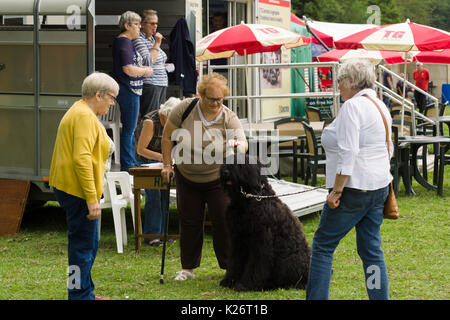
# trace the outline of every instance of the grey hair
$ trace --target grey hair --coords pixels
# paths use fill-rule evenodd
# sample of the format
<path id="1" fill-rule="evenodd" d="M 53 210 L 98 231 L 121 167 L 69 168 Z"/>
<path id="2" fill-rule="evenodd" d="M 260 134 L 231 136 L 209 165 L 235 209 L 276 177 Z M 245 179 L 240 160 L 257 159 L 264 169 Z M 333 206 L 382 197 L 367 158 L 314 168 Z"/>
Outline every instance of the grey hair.
<path id="1" fill-rule="evenodd" d="M 163 116 L 169 117 L 169 115 L 172 109 L 180 103 L 182 101 L 178 98 L 174 97 L 170 97 L 165 103 L 160 106 L 160 111 L 159 109 L 160 114 L 165 115 Z"/>
<path id="2" fill-rule="evenodd" d="M 148 10 L 144 10 L 141 15 L 143 21 L 144 21 L 149 17 L 155 16 L 158 17 L 158 12 L 156 10 L 146 9 Z"/>
<path id="3" fill-rule="evenodd" d="M 350 59 L 345 62 L 341 64 L 338 72 L 338 80 L 343 82 L 343 86 L 347 88 L 351 88 L 359 91 L 360 90 L 368 88 L 374 88 L 376 79 L 374 67 L 368 60 L 360 59 Z M 353 78 L 353 84 L 350 83 L 350 78 Z"/>
<path id="4" fill-rule="evenodd" d="M 125 11 L 121 16 L 119 22 L 119 27 L 121 32 L 127 31 L 126 30 L 125 25 L 130 25 L 135 21 L 141 22 L 141 17 L 136 12 L 130 11 Z"/>
<path id="5" fill-rule="evenodd" d="M 117 96 L 119 92 L 119 86 L 117 82 L 110 76 L 104 73 L 98 72 L 94 72 L 85 78 L 82 84 L 82 89 L 81 87 L 82 94 L 82 98 L 89 98 L 95 96 L 96 92 L 100 92 L 103 96 L 110 92 Z"/>

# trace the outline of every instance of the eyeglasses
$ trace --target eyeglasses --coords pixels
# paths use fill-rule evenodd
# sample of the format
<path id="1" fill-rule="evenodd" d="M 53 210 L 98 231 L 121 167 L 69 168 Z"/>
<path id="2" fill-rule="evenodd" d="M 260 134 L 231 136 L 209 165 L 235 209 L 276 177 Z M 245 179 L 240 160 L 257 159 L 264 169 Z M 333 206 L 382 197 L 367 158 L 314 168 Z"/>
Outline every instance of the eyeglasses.
<path id="1" fill-rule="evenodd" d="M 116 96 L 112 95 L 114 94 L 106 93 L 107 96 L 110 97 L 113 102 L 114 105 L 116 102 Z"/>
<path id="2" fill-rule="evenodd" d="M 143 24 L 157 25 L 160 23 L 156 22 L 143 22 Z"/>
<path id="3" fill-rule="evenodd" d="M 217 98 L 206 97 L 208 96 L 205 97 L 212 103 L 221 103 L 224 99 L 223 97 Z"/>
<path id="4" fill-rule="evenodd" d="M 135 22 L 134 22 L 129 25 L 135 25 L 136 26 L 141 27 L 141 23 Z"/>

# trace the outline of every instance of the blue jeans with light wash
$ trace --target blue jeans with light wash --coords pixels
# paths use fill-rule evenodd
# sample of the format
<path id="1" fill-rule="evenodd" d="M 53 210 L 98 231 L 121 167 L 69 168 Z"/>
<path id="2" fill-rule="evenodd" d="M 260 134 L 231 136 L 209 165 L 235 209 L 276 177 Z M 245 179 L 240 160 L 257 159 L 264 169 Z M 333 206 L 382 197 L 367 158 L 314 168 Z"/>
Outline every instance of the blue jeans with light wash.
<path id="1" fill-rule="evenodd" d="M 166 207 L 166 203 L 168 194 L 168 190 L 150 189 L 145 189 L 146 200 L 145 201 L 144 215 L 143 232 L 145 234 L 158 234 L 163 235 L 164 225 L 164 218 Z M 146 239 L 145 243 L 158 239 L 162 239 L 162 237 L 158 238 Z"/>
<path id="2" fill-rule="evenodd" d="M 99 245 L 98 220 L 90 220 L 86 217 L 88 214 L 88 210 L 86 200 L 80 198 L 66 193 L 54 188 L 54 193 L 57 200 L 66 213 L 66 218 L 68 229 L 68 259 L 69 267 L 68 300 L 92 300 L 96 297 L 93 292 L 95 287 L 91 277 L 91 270 L 95 260 Z"/>
<path id="3" fill-rule="evenodd" d="M 329 291 L 332 269 L 333 254 L 341 239 L 355 226 L 357 251 L 362 261 L 366 282 L 366 289 L 370 300 L 389 300 L 389 292 L 388 277 L 381 245 L 380 227 L 382 223 L 384 203 L 389 191 L 388 186 L 374 191 L 363 191 L 345 187 L 340 200 L 340 205 L 333 210 L 325 203 L 313 241 L 309 275 L 306 292 L 306 300 L 325 300 L 329 298 Z M 341 273 L 346 270 L 336 270 Z"/>
<path id="4" fill-rule="evenodd" d="M 135 156 L 135 138 L 134 134 L 137 124 L 140 105 L 140 96 L 133 93 L 123 85 L 120 85 L 119 93 L 116 99 L 120 107 L 122 128 L 120 138 L 120 157 L 121 171 L 129 171 L 129 168 L 136 167 L 137 163 Z"/>

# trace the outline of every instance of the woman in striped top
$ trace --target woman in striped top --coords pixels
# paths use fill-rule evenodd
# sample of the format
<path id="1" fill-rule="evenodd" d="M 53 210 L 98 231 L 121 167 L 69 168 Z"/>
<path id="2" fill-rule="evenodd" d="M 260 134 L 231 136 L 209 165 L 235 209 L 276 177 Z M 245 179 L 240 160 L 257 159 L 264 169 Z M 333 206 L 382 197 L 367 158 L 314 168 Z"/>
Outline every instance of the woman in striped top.
<path id="1" fill-rule="evenodd" d="M 173 71 L 173 64 L 166 64 L 167 56 L 165 52 L 161 48 L 161 44 L 163 37 L 161 33 L 157 32 L 158 24 L 158 18 L 157 11 L 153 10 L 144 10 L 142 14 L 142 29 L 139 35 L 133 42 L 136 49 L 143 59 L 143 64 L 152 67 L 154 72 L 151 76 L 144 79 L 143 88 L 143 93 L 140 102 L 140 115 L 141 117 L 152 111 L 160 108 L 160 105 L 164 104 L 166 100 L 166 94 L 168 83 L 168 78 L 166 69 Z"/>

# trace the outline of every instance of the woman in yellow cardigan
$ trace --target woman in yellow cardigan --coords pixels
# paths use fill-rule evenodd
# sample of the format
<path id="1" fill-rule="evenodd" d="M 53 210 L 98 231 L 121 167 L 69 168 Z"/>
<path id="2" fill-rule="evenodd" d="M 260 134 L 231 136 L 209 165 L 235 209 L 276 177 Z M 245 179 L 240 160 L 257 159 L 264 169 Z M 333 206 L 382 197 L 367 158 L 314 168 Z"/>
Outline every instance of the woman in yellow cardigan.
<path id="1" fill-rule="evenodd" d="M 66 212 L 68 228 L 68 255 L 69 269 L 68 296 L 69 300 L 83 300 L 106 299 L 94 296 L 94 285 L 91 278 L 91 269 L 95 259 L 98 247 L 98 219 L 101 213 L 100 200 L 103 190 L 105 164 L 107 159 L 114 147 L 113 143 L 108 137 L 105 129 L 96 117 L 107 113 L 110 106 L 114 104 L 115 100 L 120 88 L 113 78 L 103 73 L 95 72 L 84 79 L 82 86 L 82 99 L 74 103 L 63 117 L 58 128 L 50 171 L 49 183 L 54 189 L 55 197 Z"/>

